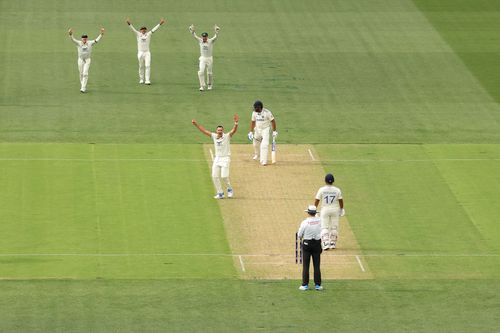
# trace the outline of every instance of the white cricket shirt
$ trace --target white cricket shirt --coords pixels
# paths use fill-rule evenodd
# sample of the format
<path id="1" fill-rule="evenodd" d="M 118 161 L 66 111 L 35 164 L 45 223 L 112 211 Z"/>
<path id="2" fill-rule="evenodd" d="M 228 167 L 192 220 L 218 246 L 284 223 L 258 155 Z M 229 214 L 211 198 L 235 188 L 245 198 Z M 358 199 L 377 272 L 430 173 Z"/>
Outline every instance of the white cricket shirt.
<path id="1" fill-rule="evenodd" d="M 93 46 L 95 44 L 101 39 L 102 35 L 101 33 L 95 40 L 87 40 L 87 43 L 84 44 L 83 42 L 76 39 L 75 39 L 72 34 L 70 37 L 72 40 L 77 46 L 78 53 L 78 57 L 83 60 L 89 59 L 90 58 Z"/>
<path id="2" fill-rule="evenodd" d="M 151 50 L 149 49 L 150 45 L 151 37 L 154 32 L 159 29 L 160 25 L 161 24 L 157 24 L 152 30 L 147 32 L 144 34 L 139 31 L 138 31 L 130 24 L 129 26 L 132 31 L 135 32 L 137 39 L 138 47 L 138 51 L 141 52 L 148 52 Z"/>
<path id="3" fill-rule="evenodd" d="M 208 39 L 207 38 L 207 42 L 203 42 L 203 39 L 194 35 L 197 40 L 199 41 L 200 51 L 200 56 L 203 57 L 212 57 L 213 49 L 213 45 L 218 37 L 217 32 L 212 38 Z"/>
<path id="4" fill-rule="evenodd" d="M 269 128 L 271 125 L 271 121 L 275 119 L 274 118 L 273 114 L 267 109 L 265 108 L 264 107 L 260 113 L 258 113 L 255 111 L 253 111 L 251 119 L 253 121 L 255 121 L 256 127 L 258 129 L 262 129 Z"/>
<path id="5" fill-rule="evenodd" d="M 325 185 L 319 189 L 316 195 L 316 199 L 321 201 L 322 208 L 340 208 L 338 201 L 340 199 L 342 199 L 342 194 L 340 189 L 332 185 Z"/>
<path id="6" fill-rule="evenodd" d="M 321 238 L 321 219 L 318 217 L 309 217 L 302 221 L 302 222 L 299 228 L 298 233 L 298 237 L 307 240 L 315 239 L 316 240 L 320 240 Z"/>
<path id="7" fill-rule="evenodd" d="M 230 150 L 230 135 L 227 133 L 223 133 L 222 137 L 218 138 L 216 133 L 211 133 L 211 136 L 214 142 L 215 153 L 215 157 L 228 157 L 231 155 Z"/>

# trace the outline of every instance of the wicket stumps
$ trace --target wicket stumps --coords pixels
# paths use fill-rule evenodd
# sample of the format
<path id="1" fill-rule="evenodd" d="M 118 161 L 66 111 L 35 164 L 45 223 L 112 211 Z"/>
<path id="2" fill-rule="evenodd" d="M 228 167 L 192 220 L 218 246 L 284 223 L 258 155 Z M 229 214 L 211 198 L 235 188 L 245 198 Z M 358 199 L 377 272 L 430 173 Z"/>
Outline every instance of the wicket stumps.
<path id="1" fill-rule="evenodd" d="M 302 264 L 303 257 L 302 248 L 302 243 L 299 238 L 298 235 L 298 233 L 296 233 L 295 236 L 295 262 L 297 265 L 300 261 L 300 264 Z"/>

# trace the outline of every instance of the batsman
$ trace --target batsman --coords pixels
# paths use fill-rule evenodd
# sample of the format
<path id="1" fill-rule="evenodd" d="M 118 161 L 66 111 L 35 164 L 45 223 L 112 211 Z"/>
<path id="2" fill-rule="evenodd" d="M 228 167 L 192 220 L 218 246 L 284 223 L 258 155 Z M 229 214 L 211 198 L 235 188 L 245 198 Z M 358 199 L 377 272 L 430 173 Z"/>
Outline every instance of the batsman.
<path id="1" fill-rule="evenodd" d="M 248 139 L 253 143 L 254 151 L 254 160 L 259 160 L 262 166 L 266 166 L 268 163 L 268 154 L 270 134 L 270 129 L 272 128 L 273 143 L 278 135 L 275 119 L 271 111 L 263 107 L 263 103 L 259 100 L 256 100 L 253 106 L 253 111 L 251 119 L 250 130 L 248 134 Z M 274 158 L 272 163 L 275 163 Z"/>
<path id="2" fill-rule="evenodd" d="M 340 217 L 345 215 L 344 204 L 341 190 L 337 187 L 333 185 L 334 181 L 334 176 L 330 173 L 325 176 L 325 185 L 320 188 L 317 193 L 315 199 L 315 205 L 317 208 L 321 202 L 321 209 L 320 213 L 321 221 L 321 237 L 323 250 L 335 249 L 339 232 L 339 221 Z"/>

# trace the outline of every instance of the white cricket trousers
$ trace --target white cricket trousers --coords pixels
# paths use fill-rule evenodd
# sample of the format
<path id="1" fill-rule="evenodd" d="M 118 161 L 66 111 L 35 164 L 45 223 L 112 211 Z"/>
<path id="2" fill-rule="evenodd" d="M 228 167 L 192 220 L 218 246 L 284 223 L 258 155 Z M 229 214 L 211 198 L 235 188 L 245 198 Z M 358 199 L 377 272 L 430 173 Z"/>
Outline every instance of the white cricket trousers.
<path id="1" fill-rule="evenodd" d="M 139 72 L 139 77 L 141 82 L 144 82 L 149 83 L 150 81 L 150 77 L 151 57 L 151 53 L 148 51 L 140 51 L 138 52 Z"/>
<path id="2" fill-rule="evenodd" d="M 270 127 L 265 127 L 267 128 L 261 129 L 255 128 L 253 144 L 254 148 L 255 155 L 260 156 L 260 164 L 267 164 L 270 133 Z"/>
<path id="3" fill-rule="evenodd" d="M 212 167 L 212 176 L 215 187 L 218 194 L 224 193 L 221 183 L 221 179 L 225 184 L 227 189 L 232 189 L 229 178 L 230 156 L 226 157 L 215 157 Z"/>
<path id="4" fill-rule="evenodd" d="M 340 209 L 339 207 L 322 207 L 320 212 L 321 224 L 322 231 L 321 234 L 322 241 L 328 243 L 332 242 L 336 242 L 338 237 L 339 231 Z M 323 244 L 324 247 L 327 244 Z"/>
<path id="5" fill-rule="evenodd" d="M 82 92 L 86 90 L 86 88 L 88 80 L 89 68 L 91 63 L 91 59 L 90 58 L 84 59 L 78 58 L 78 66 L 80 78 L 81 88 Z"/>
<path id="6" fill-rule="evenodd" d="M 199 59 L 199 68 L 198 75 L 199 79 L 200 87 L 204 87 L 205 85 L 205 70 L 207 73 L 208 80 L 208 85 L 211 86 L 213 82 L 213 57 L 206 57 L 200 56 Z"/>

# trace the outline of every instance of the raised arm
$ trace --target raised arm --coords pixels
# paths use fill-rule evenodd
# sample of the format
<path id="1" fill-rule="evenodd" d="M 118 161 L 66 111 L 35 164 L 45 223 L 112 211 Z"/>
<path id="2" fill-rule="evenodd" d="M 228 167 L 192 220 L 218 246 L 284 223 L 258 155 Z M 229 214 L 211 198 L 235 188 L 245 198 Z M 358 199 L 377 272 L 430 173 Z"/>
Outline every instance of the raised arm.
<path id="1" fill-rule="evenodd" d="M 236 133 L 238 126 L 239 117 L 236 113 L 233 118 L 234 122 L 234 125 L 232 129 L 229 133 L 229 134 L 231 137 Z"/>
<path id="2" fill-rule="evenodd" d="M 161 18 L 160 22 L 151 30 L 152 33 L 156 32 L 160 27 L 162 25 L 166 22 L 164 18 Z"/>
<path id="3" fill-rule="evenodd" d="M 190 32 L 196 40 L 200 41 L 202 39 L 196 35 L 195 28 L 193 24 L 192 23 L 189 27 L 189 30 Z"/>
<path id="4" fill-rule="evenodd" d="M 193 118 L 192 123 L 196 128 L 198 128 L 199 131 L 206 135 L 210 137 L 211 136 L 211 132 L 205 129 L 203 126 L 199 125 L 195 119 L 194 120 Z"/>
<path id="5" fill-rule="evenodd" d="M 219 27 L 216 25 L 214 25 L 214 29 L 215 33 L 213 37 L 209 40 L 214 41 L 218 38 L 218 34 L 220 31 L 220 27 Z"/>
<path id="6" fill-rule="evenodd" d="M 78 40 L 74 38 L 73 34 L 73 30 L 71 27 L 68 31 L 68 33 L 70 37 L 70 38 L 74 43 L 78 45 L 79 43 L 79 41 Z"/>
<path id="7" fill-rule="evenodd" d="M 137 34 L 139 33 L 133 26 L 129 18 L 128 19 L 127 17 L 126 22 L 131 30 Z"/>
<path id="8" fill-rule="evenodd" d="M 95 40 L 95 43 L 99 42 L 100 40 L 103 36 L 105 32 L 105 29 L 103 28 L 100 29 L 100 34 L 98 36 Z"/>

